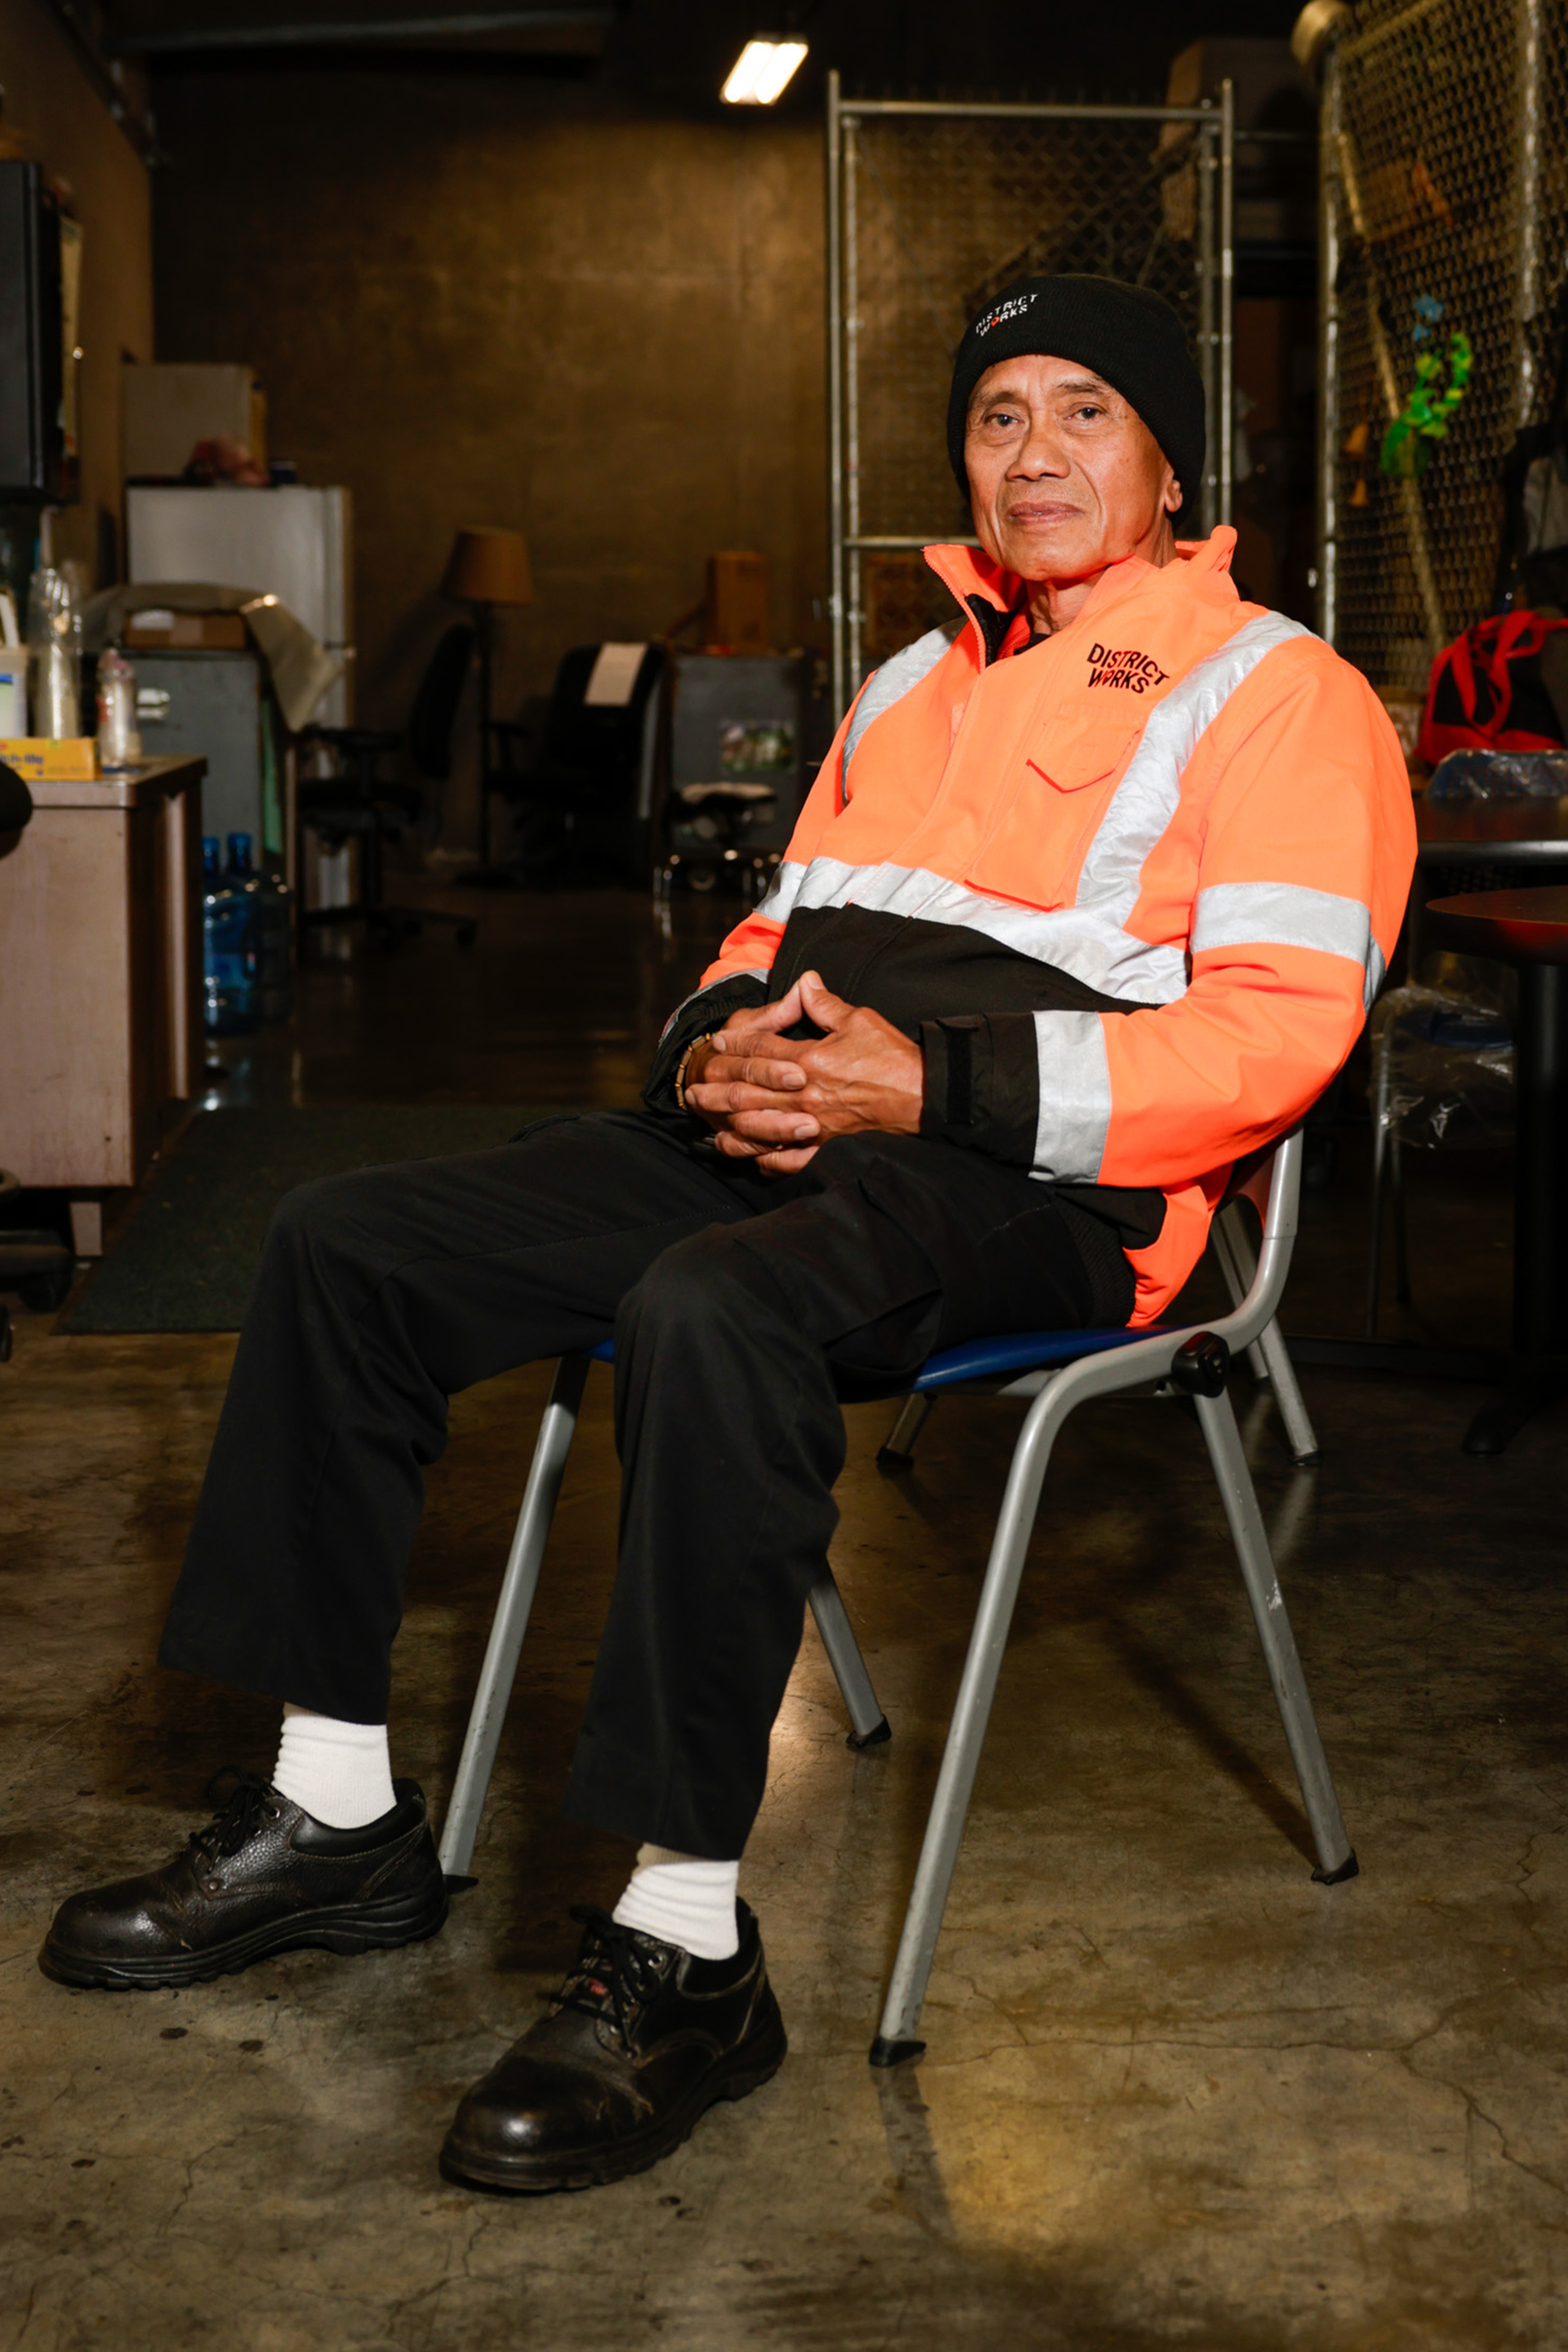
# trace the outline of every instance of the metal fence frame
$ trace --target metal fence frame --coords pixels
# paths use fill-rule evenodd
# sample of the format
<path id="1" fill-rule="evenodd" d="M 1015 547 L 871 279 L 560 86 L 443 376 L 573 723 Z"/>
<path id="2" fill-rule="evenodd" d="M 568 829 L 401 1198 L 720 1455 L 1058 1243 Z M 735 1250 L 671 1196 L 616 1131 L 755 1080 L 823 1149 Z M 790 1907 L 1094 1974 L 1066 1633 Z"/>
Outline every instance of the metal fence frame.
<path id="1" fill-rule="evenodd" d="M 858 285 L 857 131 L 866 119 L 935 117 L 1046 121 L 1136 121 L 1153 126 L 1193 125 L 1196 173 L 1199 321 L 1196 355 L 1204 377 L 1210 426 L 1200 507 L 1205 531 L 1231 520 L 1233 480 L 1234 352 L 1234 98 L 1231 81 L 1222 82 L 1218 98 L 1190 106 L 846 100 L 836 70 L 828 74 L 826 120 L 831 661 L 834 716 L 840 719 L 862 680 L 862 556 L 869 551 L 912 551 L 953 534 L 937 530 L 867 536 L 861 530 L 859 472 L 860 404 L 857 349 Z"/>

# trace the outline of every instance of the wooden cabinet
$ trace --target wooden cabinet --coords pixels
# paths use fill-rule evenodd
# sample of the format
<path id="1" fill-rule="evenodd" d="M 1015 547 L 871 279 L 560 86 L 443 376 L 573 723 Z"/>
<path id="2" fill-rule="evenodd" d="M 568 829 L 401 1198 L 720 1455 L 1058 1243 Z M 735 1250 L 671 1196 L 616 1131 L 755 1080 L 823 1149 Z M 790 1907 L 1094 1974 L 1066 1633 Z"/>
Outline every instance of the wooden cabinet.
<path id="1" fill-rule="evenodd" d="M 191 759 L 153 761 L 123 776 L 92 783 L 33 783 L 34 820 L 19 835 L 0 838 L 0 1164 L 30 1186 L 93 1190 L 132 1185 L 157 1147 L 163 1107 L 194 1093 L 202 1070 L 201 780 L 206 762 Z"/>

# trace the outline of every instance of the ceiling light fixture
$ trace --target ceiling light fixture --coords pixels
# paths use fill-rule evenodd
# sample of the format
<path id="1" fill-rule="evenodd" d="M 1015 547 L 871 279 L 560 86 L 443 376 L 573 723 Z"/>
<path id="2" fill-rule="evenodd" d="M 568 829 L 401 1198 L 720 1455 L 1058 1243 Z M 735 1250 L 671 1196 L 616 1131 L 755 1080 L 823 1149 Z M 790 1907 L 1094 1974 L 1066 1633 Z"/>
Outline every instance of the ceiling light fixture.
<path id="1" fill-rule="evenodd" d="M 802 39 L 761 35 L 748 40 L 722 88 L 721 100 L 730 104 L 770 105 L 776 101 L 807 55 L 807 43 Z"/>

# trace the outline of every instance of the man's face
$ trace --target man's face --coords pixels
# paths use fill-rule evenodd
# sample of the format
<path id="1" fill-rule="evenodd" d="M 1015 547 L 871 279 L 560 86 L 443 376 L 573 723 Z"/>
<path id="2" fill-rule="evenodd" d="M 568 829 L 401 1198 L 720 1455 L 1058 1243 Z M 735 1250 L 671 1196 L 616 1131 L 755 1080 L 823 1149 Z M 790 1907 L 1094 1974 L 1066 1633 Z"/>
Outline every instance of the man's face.
<path id="1" fill-rule="evenodd" d="M 1173 551 L 1169 520 L 1182 504 L 1182 489 L 1152 435 L 1122 396 L 1081 363 L 1043 354 L 998 362 L 980 379 L 968 406 L 964 450 L 975 531 L 986 551 L 1006 570 L 1029 582 L 1081 580 L 1131 554 L 1163 562 Z"/>

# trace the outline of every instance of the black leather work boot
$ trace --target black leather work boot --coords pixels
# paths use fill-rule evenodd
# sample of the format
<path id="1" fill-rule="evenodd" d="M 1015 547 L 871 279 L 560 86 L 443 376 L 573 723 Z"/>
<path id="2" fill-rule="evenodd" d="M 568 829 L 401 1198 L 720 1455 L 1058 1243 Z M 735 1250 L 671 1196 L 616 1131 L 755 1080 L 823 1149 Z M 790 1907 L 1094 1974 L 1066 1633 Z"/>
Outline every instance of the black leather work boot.
<path id="1" fill-rule="evenodd" d="M 208 1826 L 191 1834 L 184 1851 L 148 1874 L 74 1895 L 60 1906 L 38 1958 L 43 1973 L 67 1985 L 118 1990 L 184 1987 L 243 1969 L 259 1959 L 304 1947 L 353 1954 L 432 1937 L 445 1923 L 449 1901 L 418 1785 L 395 1780 L 395 1806 L 377 1821 L 352 1831 L 328 1828 L 259 1778 L 229 1767 L 208 1785 L 209 1801 L 219 1802 L 220 1785 L 233 1773 L 234 1785 Z"/>
<path id="2" fill-rule="evenodd" d="M 726 1961 L 704 1961 L 584 1905 L 572 1912 L 586 1927 L 580 1958 L 544 2017 L 464 2096 L 441 2154 L 441 2171 L 451 2180 L 517 2192 L 537 2192 L 607 2183 L 645 2168 L 680 2145 L 710 2105 L 747 2095 L 775 2074 L 788 2049 L 784 2022 L 769 1983 L 756 1920 L 744 1902 L 737 1902 L 740 1950 Z"/>

